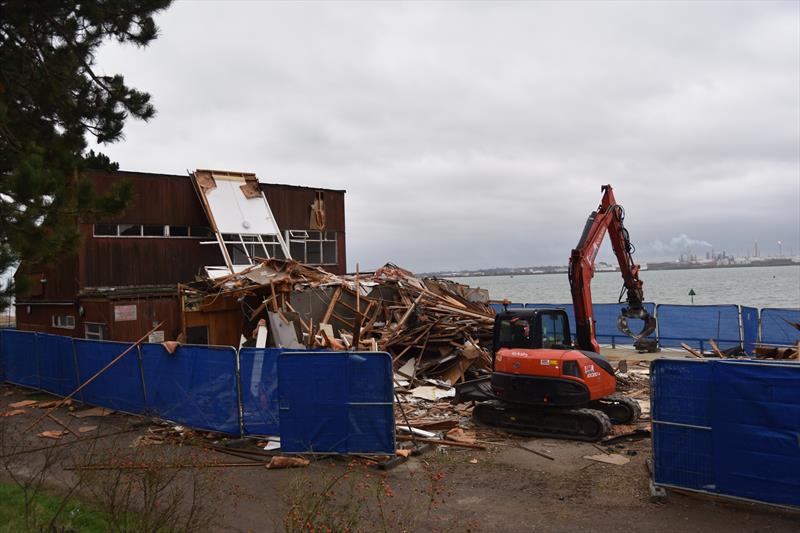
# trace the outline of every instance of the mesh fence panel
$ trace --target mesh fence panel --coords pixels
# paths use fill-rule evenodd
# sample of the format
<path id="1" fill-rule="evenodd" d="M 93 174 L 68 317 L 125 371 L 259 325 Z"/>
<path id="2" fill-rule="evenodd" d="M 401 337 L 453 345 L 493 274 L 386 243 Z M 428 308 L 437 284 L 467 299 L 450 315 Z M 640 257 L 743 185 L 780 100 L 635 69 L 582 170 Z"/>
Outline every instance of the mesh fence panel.
<path id="1" fill-rule="evenodd" d="M 740 345 L 741 340 L 739 322 L 739 311 L 737 305 L 727 305 L 711 306 L 658 304 L 657 309 L 659 340 L 662 347 L 680 347 L 682 342 L 694 347 L 708 347 L 708 340 L 712 339 L 723 349 Z"/>
<path id="2" fill-rule="evenodd" d="M 761 338 L 763 343 L 770 344 L 795 345 L 800 339 L 800 330 L 796 329 L 792 324 L 800 324 L 800 309 L 763 308 L 761 312 Z"/>
<path id="3" fill-rule="evenodd" d="M 240 383 L 241 391 L 243 424 L 245 433 L 251 435 L 279 435 L 280 431 L 278 404 L 278 380 L 277 365 L 278 357 L 284 350 L 276 348 L 258 348 L 246 347 L 239 350 L 240 370 Z"/>
<path id="4" fill-rule="evenodd" d="M 84 401 L 91 404 L 129 413 L 142 414 L 146 411 L 138 349 L 134 348 L 91 383 L 82 390 Z M 77 357 L 79 378 L 82 383 L 88 380 L 124 351 L 132 345 L 131 343 L 73 339 Z"/>
<path id="5" fill-rule="evenodd" d="M 38 333 L 37 338 L 37 344 L 39 379 L 41 389 L 60 396 L 67 396 L 78 387 L 76 366 L 72 338 L 69 337 Z"/>
<path id="6" fill-rule="evenodd" d="M 147 411 L 157 417 L 181 423 L 194 428 L 232 434 L 240 434 L 236 371 L 236 351 L 231 347 L 181 345 L 171 355 L 161 344 L 141 344 L 141 354 L 146 396 Z"/>

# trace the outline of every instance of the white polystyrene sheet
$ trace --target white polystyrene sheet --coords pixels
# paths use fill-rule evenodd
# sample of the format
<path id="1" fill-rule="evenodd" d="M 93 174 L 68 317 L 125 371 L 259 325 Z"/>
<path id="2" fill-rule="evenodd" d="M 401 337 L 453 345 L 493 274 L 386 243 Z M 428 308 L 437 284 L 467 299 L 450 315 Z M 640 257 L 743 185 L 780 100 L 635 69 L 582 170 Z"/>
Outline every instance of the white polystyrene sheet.
<path id="1" fill-rule="evenodd" d="M 278 234 L 280 230 L 271 215 L 269 207 L 263 196 L 248 199 L 240 188 L 245 183 L 245 179 L 238 179 L 222 178 L 215 176 L 216 187 L 205 192 L 208 203 L 218 230 L 222 233 L 235 234 Z"/>

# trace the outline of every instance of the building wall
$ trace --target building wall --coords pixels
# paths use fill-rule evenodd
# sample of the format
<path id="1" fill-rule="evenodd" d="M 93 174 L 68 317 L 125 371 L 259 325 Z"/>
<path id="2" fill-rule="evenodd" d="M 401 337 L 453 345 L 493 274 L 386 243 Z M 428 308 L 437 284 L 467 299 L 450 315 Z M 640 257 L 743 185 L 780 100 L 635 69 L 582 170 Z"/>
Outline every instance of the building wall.
<path id="1" fill-rule="evenodd" d="M 337 264 L 324 265 L 324 268 L 336 274 L 343 274 L 347 272 L 346 252 L 345 243 L 346 238 L 345 225 L 345 191 L 339 190 L 319 189 L 308 187 L 278 184 L 267 184 L 261 183 L 261 187 L 264 192 L 274 216 L 281 230 L 311 230 L 311 205 L 316 198 L 317 193 L 321 191 L 324 202 L 326 218 L 326 230 L 337 232 Z"/>
<path id="2" fill-rule="evenodd" d="M 129 237 L 110 237 L 94 236 L 94 224 L 131 224 L 205 227 L 209 224 L 191 180 L 188 176 L 123 172 L 91 171 L 89 175 L 100 193 L 106 191 L 119 179 L 128 179 L 133 187 L 133 197 L 125 211 L 109 220 L 84 220 L 80 222 L 81 243 L 77 253 L 67 255 L 51 266 L 21 265 L 17 276 L 30 276 L 37 281 L 31 294 L 18 300 L 17 311 L 18 329 L 84 337 L 84 322 L 105 323 L 110 340 L 134 340 L 153 326 L 151 322 L 166 319 L 165 339 L 174 340 L 181 327 L 179 306 L 175 298 L 142 298 L 128 301 L 137 304 L 137 321 L 114 322 L 113 305 L 121 305 L 122 300 L 79 298 L 78 293 L 87 288 L 156 285 L 173 285 L 193 281 L 204 266 L 225 264 L 217 244 L 199 244 L 209 238 Z M 311 230 L 311 205 L 321 191 L 325 203 L 326 231 L 336 231 L 337 263 L 324 266 L 334 273 L 346 273 L 344 191 L 340 191 L 276 184 L 260 184 L 281 230 Z M 239 332 L 230 331 L 217 319 L 211 321 L 211 343 L 225 340 L 238 341 Z M 52 316 L 66 312 L 75 316 L 75 329 L 56 328 L 52 326 Z M 31 306 L 31 312 L 27 313 L 27 302 L 42 304 Z M 82 318 L 77 311 L 82 305 L 86 314 Z M 54 305 L 63 301 L 70 305 Z"/>

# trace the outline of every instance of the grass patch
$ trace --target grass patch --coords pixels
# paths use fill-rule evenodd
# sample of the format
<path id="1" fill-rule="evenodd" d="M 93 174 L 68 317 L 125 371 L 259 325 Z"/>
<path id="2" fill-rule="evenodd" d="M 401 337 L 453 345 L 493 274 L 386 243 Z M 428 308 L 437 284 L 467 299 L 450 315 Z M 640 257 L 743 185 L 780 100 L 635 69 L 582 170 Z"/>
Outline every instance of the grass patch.
<path id="1" fill-rule="evenodd" d="M 0 483 L 0 533 L 17 533 L 46 531 L 47 524 L 53 523 L 52 531 L 72 531 L 92 533 L 96 532 L 101 533 L 107 531 L 107 522 L 103 514 L 75 498 L 62 505 L 63 499 L 57 495 L 48 493 L 39 493 L 32 499 L 27 522 L 25 510 L 25 499 L 23 490 L 16 485 Z M 53 518 L 58 512 L 59 516 L 54 521 Z"/>

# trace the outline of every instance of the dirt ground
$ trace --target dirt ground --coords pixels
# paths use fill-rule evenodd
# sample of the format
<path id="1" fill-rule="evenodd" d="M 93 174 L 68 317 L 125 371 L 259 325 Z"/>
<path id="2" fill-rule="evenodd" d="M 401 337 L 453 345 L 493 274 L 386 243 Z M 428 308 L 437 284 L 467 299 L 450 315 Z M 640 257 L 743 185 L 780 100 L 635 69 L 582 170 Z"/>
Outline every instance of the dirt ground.
<path id="1" fill-rule="evenodd" d="M 604 453 L 593 444 L 543 439 L 514 440 L 483 450 L 440 447 L 415 457 L 387 472 L 340 458 L 315 459 L 307 468 L 268 470 L 263 465 L 209 469 L 219 492 L 210 495 L 209 505 L 215 505 L 214 531 L 284 531 L 284 517 L 293 503 L 303 509 L 321 502 L 311 496 L 319 493 L 332 494 L 315 513 L 335 509 L 363 513 L 353 529 L 363 531 L 463 531 L 546 532 L 577 531 L 595 532 L 640 531 L 664 532 L 685 531 L 800 531 L 800 514 L 763 506 L 732 503 L 670 492 L 666 503 L 651 503 L 645 461 L 650 455 L 650 440 L 613 445 L 605 448 L 630 460 L 626 465 L 610 465 L 587 460 L 584 456 Z M 30 431 L 22 433 L 43 411 L 32 406 L 18 416 L 0 418 L 5 439 L 0 455 L 60 444 L 58 462 L 49 478 L 52 487 L 67 486 L 76 474 L 63 468 L 88 463 L 110 453 L 119 458 L 136 455 L 145 447 L 177 461 L 240 462 L 245 460 L 187 444 L 165 443 L 142 446 L 141 436 L 148 434 L 149 420 L 121 414 L 78 419 L 66 408 L 60 408 L 53 414 L 76 432 L 80 426 L 95 425 L 99 428 L 79 440 L 70 434 L 54 440 L 36 436 L 40 431 L 62 429 L 49 418 Z M 35 473 L 47 451 L 41 450 L 2 459 L 18 474 Z M 46 396 L 3 385 L 0 389 L 0 413 L 10 411 L 9 404 Z M 521 445 L 553 457 L 549 459 L 515 446 Z M 117 435 L 95 439 L 89 437 L 123 431 Z M 0 471 L 0 481 L 8 481 L 8 474 Z"/>

